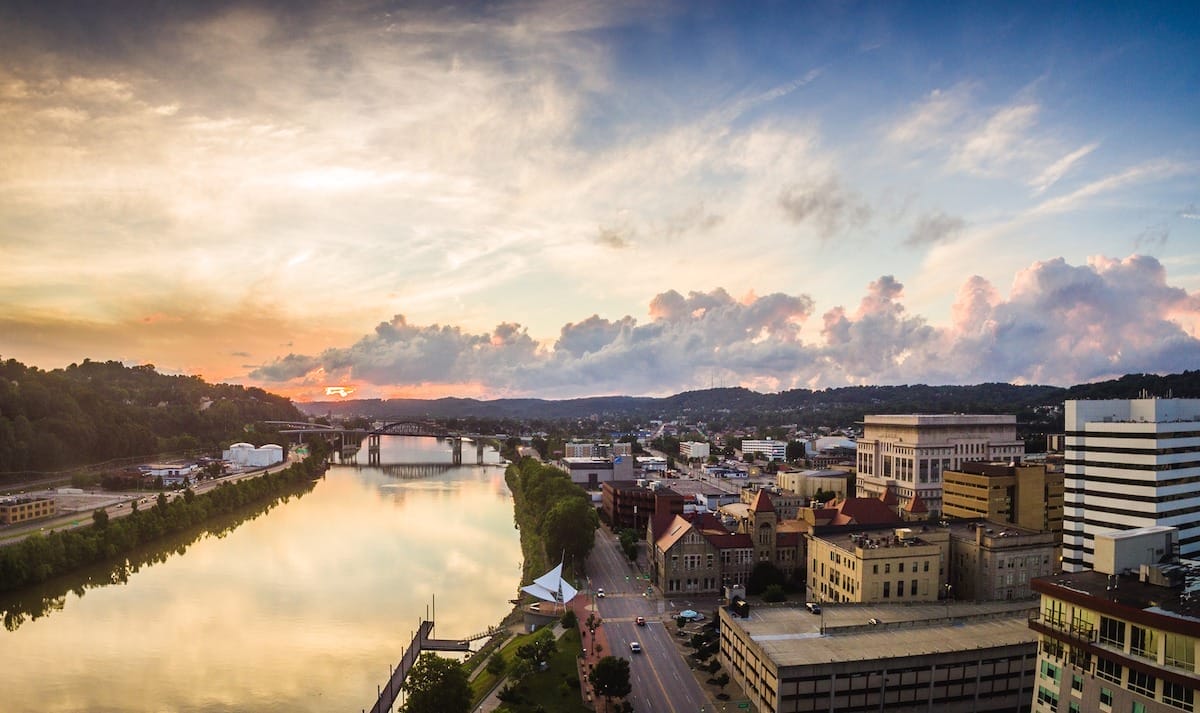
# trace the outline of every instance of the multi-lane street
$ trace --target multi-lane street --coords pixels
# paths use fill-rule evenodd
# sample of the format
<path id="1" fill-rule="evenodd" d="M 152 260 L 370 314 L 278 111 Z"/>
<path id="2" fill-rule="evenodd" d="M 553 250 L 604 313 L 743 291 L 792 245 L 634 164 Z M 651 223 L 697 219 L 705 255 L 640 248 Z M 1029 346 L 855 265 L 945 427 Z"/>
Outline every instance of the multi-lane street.
<path id="1" fill-rule="evenodd" d="M 603 587 L 606 597 L 596 599 L 612 654 L 629 658 L 632 692 L 629 698 L 638 713 L 694 713 L 713 710 L 713 706 L 672 640 L 676 627 L 671 614 L 673 607 L 652 592 L 647 595 L 647 584 L 620 551 L 616 537 L 603 528 L 597 532 L 595 547 L 587 563 L 592 591 Z M 629 645 L 633 640 L 639 642 L 643 650 L 639 653 L 631 653 Z M 635 623 L 638 616 L 645 617 L 646 625 L 639 627 Z"/>

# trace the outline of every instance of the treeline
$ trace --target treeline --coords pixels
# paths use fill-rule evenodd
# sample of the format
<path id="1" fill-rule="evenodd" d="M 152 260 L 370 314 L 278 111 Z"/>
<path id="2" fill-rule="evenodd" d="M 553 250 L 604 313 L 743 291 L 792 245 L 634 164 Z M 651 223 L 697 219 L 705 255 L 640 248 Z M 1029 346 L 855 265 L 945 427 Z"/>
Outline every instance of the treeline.
<path id="1" fill-rule="evenodd" d="M 592 548 L 599 519 L 587 493 L 571 481 L 567 473 L 557 468 L 545 465 L 533 458 L 525 458 L 507 467 L 505 480 L 514 497 L 514 519 L 519 532 L 524 557 L 523 581 L 531 581 L 564 558 L 569 568 L 577 574 L 583 572 L 585 561 Z"/>
<path id="2" fill-rule="evenodd" d="M 85 362 L 60 369 L 45 371 L 10 360 L 0 363 L 0 474 L 27 471 L 54 471 L 85 464 L 159 453 L 216 448 L 235 440 L 266 441 L 276 434 L 245 434 L 245 424 L 271 420 L 295 420 L 304 418 L 288 399 L 259 389 L 225 384 L 210 385 L 198 377 L 162 375 L 151 365 L 127 367 L 117 362 Z"/>
<path id="3" fill-rule="evenodd" d="M 139 509 L 122 518 L 109 520 L 106 512 L 100 509 L 93 514 L 94 525 L 46 534 L 34 533 L 18 543 L 0 548 L 0 591 L 10 591 L 37 584 L 82 567 L 123 556 L 135 548 L 163 537 L 201 524 L 211 517 L 231 513 L 246 505 L 276 498 L 302 484 L 308 484 L 323 471 L 326 451 L 319 442 L 309 446 L 314 450 L 305 460 L 273 473 L 232 483 L 224 483 L 199 496 L 188 488 L 183 497 L 169 502 L 161 492 L 155 505 Z"/>
<path id="4" fill-rule="evenodd" d="M 86 566 L 38 585 L 0 595 L 0 618 L 7 630 L 14 631 L 24 623 L 63 609 L 66 605 L 68 592 L 73 592 L 78 597 L 82 597 L 88 589 L 125 583 L 144 567 L 164 562 L 171 556 L 184 554 L 189 546 L 207 535 L 222 537 L 243 524 L 257 518 L 293 497 L 300 497 L 312 491 L 314 480 L 302 479 L 281 491 L 278 495 L 246 505 L 226 514 L 210 516 L 203 524 L 181 530 L 130 550 L 127 554 Z"/>

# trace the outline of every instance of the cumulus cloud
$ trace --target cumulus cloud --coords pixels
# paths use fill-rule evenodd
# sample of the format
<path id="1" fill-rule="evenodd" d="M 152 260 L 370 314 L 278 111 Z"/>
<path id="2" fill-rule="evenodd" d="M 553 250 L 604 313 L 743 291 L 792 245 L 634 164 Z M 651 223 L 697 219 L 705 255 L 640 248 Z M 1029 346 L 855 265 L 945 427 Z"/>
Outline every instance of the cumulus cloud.
<path id="1" fill-rule="evenodd" d="M 915 246 L 936 244 L 948 241 L 960 234 L 967 225 L 961 217 L 951 216 L 941 212 L 937 212 L 921 216 L 905 241 L 906 245 Z"/>
<path id="2" fill-rule="evenodd" d="M 857 194 L 842 187 L 836 178 L 830 177 L 819 183 L 804 186 L 792 185 L 785 188 L 778 197 L 778 203 L 788 220 L 797 224 L 811 223 L 821 239 L 830 239 L 846 230 L 861 227 L 870 218 L 871 212 L 869 205 Z"/>
<path id="3" fill-rule="evenodd" d="M 667 393 L 707 385 L 713 378 L 769 390 L 854 384 L 1011 382 L 1069 384 L 1143 371 L 1179 371 L 1200 364 L 1200 295 L 1168 285 L 1164 266 L 1153 257 L 1135 255 L 1122 260 L 1096 256 L 1085 265 L 1071 265 L 1061 258 L 1034 263 L 1016 274 L 1006 296 L 985 278 L 972 275 L 960 286 L 949 324 L 937 326 L 906 310 L 903 284 L 890 274 L 871 281 L 856 308 L 835 306 L 822 313 L 818 325 L 807 326 L 815 307 L 810 296 L 779 293 L 736 299 L 723 289 L 683 294 L 670 289 L 651 298 L 645 323 L 627 315 L 613 321 L 596 314 L 563 326 L 555 342 L 540 346 L 519 323 L 502 323 L 489 333 L 472 334 L 454 326 L 410 324 L 399 314 L 347 349 L 331 349 L 315 357 L 291 355 L 256 369 L 250 377 L 272 383 L 304 378 L 304 370 L 367 387 L 467 382 L 484 384 L 488 393 L 567 397 L 608 393 Z"/>

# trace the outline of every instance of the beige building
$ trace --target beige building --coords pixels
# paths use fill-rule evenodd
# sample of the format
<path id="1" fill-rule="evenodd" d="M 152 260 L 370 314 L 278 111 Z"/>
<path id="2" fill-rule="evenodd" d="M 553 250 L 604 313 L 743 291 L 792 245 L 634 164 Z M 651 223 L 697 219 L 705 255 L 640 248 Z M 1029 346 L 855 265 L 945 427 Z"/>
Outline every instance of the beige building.
<path id="1" fill-rule="evenodd" d="M 815 497 L 818 492 L 834 493 L 838 500 L 854 494 L 849 492 L 849 484 L 852 480 L 852 475 L 844 470 L 828 469 L 808 470 L 796 472 L 779 472 L 776 476 L 776 484 L 781 488 L 810 498 Z"/>
<path id="2" fill-rule="evenodd" d="M 780 489 L 770 493 L 769 497 L 780 522 L 787 520 L 795 520 L 800 509 L 808 506 L 809 498 L 793 492 Z M 754 502 L 760 489 L 748 487 L 740 491 L 741 502 L 750 505 Z"/>
<path id="3" fill-rule="evenodd" d="M 1036 636 L 1028 630 L 1028 617 L 1034 603 L 994 602 L 981 604 L 829 605 L 818 614 L 795 608 L 751 608 L 749 618 L 735 617 L 728 607 L 720 609 L 720 662 L 759 713 L 873 712 L 902 713 L 1009 713 L 1028 710 L 1036 667 Z"/>
<path id="4" fill-rule="evenodd" d="M 816 527 L 807 540 L 809 596 L 820 602 L 891 603 L 932 602 L 944 597 L 946 580 L 944 566 L 949 554 L 949 534 L 946 529 L 897 527 L 865 529 L 854 526 Z"/>
<path id="5" fill-rule="evenodd" d="M 976 601 L 1029 599 L 1035 596 L 1030 584 L 1033 578 L 1047 576 L 1058 570 L 1057 552 L 1060 542 L 1055 534 L 987 521 L 951 522 L 950 594 L 954 599 Z"/>
<path id="6" fill-rule="evenodd" d="M 13 524 L 50 517 L 57 513 L 57 505 L 55 500 L 51 498 L 39 498 L 23 497 L 0 500 L 0 524 Z"/>
<path id="7" fill-rule="evenodd" d="M 1024 453 L 1024 444 L 1016 436 L 1016 421 L 1014 415 L 868 415 L 864 421 L 864 434 L 857 442 L 857 496 L 862 497 L 878 497 L 893 489 L 902 508 L 917 494 L 931 512 L 940 513 L 943 508 L 942 475 L 945 471 L 958 469 L 966 461 L 1019 460 Z"/>
<path id="8" fill-rule="evenodd" d="M 984 519 L 1002 523 L 1011 523 L 1024 528 L 1057 533 L 1061 537 L 1063 526 L 1063 473 L 1048 471 L 1044 464 L 1017 464 L 1009 462 L 963 462 L 958 468 L 944 472 L 943 515 L 949 518 Z"/>
<path id="9" fill-rule="evenodd" d="M 1157 526 L 1095 535 L 1094 570 L 1066 573 L 1035 580 L 1032 587 L 1041 597 L 1039 610 L 1028 626 L 1039 635 L 1038 675 L 1032 701 L 1033 713 L 1075 713 L 1094 712 L 1174 713 L 1194 711 L 1200 679 L 1196 664 L 1200 645 L 1200 562 L 1170 558 L 1178 550 L 1179 534 L 1174 527 Z"/>

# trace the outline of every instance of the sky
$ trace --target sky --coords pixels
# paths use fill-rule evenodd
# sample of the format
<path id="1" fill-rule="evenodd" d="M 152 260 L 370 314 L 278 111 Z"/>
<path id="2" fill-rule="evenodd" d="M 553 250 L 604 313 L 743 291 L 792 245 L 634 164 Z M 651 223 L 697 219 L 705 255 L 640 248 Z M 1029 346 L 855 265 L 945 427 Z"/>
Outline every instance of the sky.
<path id="1" fill-rule="evenodd" d="M 1168 373 L 1200 368 L 1200 15 L 1190 3 L 594 2 L 385 3 L 214 0 L 205 3 L 0 1 L 0 356 L 48 369 L 88 360 L 114 360 L 262 388 L 296 398 L 661 395 L 716 386 L 743 386 L 764 392 L 863 384 L 1074 384 L 1138 372 Z"/>

